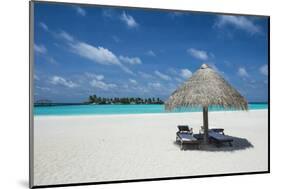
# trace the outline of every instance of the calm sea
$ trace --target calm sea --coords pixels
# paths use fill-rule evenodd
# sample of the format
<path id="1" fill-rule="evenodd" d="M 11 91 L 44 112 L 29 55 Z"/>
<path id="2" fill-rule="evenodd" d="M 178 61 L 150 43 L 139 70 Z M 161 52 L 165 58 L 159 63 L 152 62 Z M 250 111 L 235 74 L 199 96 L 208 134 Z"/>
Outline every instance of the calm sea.
<path id="1" fill-rule="evenodd" d="M 167 113 L 164 108 L 164 105 L 68 105 L 66 106 L 58 106 L 38 107 L 34 107 L 34 115 L 63 115 L 61 116 L 68 115 L 94 115 L 117 114 L 130 114 L 153 113 Z M 266 103 L 250 103 L 249 105 L 249 109 L 252 110 L 264 109 L 268 109 L 268 104 Z M 200 108 L 189 108 L 191 109 L 180 110 L 176 110 L 172 112 L 200 112 L 203 110 Z M 209 108 L 209 111 L 227 111 L 223 109 L 224 108 L 214 106 Z"/>

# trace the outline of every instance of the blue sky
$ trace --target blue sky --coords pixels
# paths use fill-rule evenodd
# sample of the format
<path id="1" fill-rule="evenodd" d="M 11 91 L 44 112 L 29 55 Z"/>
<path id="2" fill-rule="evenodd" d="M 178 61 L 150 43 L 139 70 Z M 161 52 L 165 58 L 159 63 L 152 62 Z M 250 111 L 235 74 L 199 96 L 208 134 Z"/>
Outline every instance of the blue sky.
<path id="1" fill-rule="evenodd" d="M 178 87 L 194 73 L 203 63 L 207 63 L 220 74 L 244 96 L 250 101 L 267 101 L 268 95 L 268 72 L 267 27 L 268 21 L 266 17 L 244 16 L 232 16 L 202 13 L 182 12 L 171 12 L 156 10 L 152 10 L 82 6 L 59 4 L 35 3 L 34 36 L 34 90 L 35 100 L 48 99 L 54 102 L 78 102 L 85 101 L 89 95 L 95 94 L 105 97 L 159 97 L 164 100 Z"/>

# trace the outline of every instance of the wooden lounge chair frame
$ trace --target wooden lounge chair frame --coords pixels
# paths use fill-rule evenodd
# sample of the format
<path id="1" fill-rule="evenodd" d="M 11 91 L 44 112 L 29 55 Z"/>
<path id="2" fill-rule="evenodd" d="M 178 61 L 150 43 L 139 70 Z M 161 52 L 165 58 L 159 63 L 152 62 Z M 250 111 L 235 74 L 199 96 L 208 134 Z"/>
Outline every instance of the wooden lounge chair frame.
<path id="1" fill-rule="evenodd" d="M 179 132 L 187 132 L 191 134 L 193 134 L 193 129 L 191 128 L 187 125 L 179 125 L 177 126 L 179 130 Z"/>
<path id="2" fill-rule="evenodd" d="M 185 132 L 185 133 L 178 131 L 176 134 L 176 142 L 180 142 L 181 146 L 181 148 L 179 149 L 183 150 L 183 145 L 187 144 L 188 145 L 197 145 L 197 148 L 200 149 L 199 142 L 200 141 L 196 139 L 192 134 Z M 188 140 L 183 140 L 185 139 L 190 139 Z M 185 134 L 185 138 L 183 137 Z"/>

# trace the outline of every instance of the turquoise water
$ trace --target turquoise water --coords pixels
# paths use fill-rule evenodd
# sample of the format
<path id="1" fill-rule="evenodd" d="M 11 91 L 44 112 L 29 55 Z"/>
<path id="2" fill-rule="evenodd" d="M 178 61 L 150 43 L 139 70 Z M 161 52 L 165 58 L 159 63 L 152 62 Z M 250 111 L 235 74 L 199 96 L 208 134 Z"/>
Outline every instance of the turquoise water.
<path id="1" fill-rule="evenodd" d="M 129 114 L 152 113 L 165 113 L 164 105 L 68 105 L 66 106 L 56 106 L 34 107 L 34 115 L 90 115 L 97 115 L 118 114 Z M 267 109 L 269 104 L 265 103 L 250 103 L 249 105 L 249 109 L 251 110 L 262 109 Z M 172 111 L 175 112 L 200 112 L 203 110 L 200 108 L 191 108 L 189 109 Z M 209 108 L 209 111 L 225 111 L 223 108 L 215 106 Z"/>

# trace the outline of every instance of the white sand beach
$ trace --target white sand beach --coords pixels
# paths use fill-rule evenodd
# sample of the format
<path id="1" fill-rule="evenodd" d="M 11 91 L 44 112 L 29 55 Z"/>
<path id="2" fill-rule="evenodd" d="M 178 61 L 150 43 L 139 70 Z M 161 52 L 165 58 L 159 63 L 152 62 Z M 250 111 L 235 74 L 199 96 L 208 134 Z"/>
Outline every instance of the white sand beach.
<path id="1" fill-rule="evenodd" d="M 268 167 L 268 110 L 252 110 L 245 112 L 241 111 L 217 112 L 209 112 L 209 128 L 220 127 L 225 129 L 225 134 L 236 137 L 231 148 L 226 145 L 220 148 L 214 147 L 199 150 L 195 149 L 180 150 L 180 146 L 175 143 L 177 124 L 188 124 L 193 128 L 194 133 L 198 133 L 203 121 L 201 112 L 188 113 L 116 115 L 74 116 L 35 116 L 34 121 L 34 185 L 60 184 L 138 179 L 200 175 L 245 172 L 266 171 Z"/>

